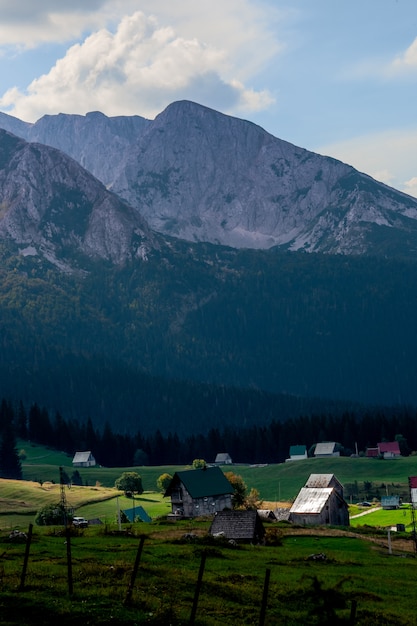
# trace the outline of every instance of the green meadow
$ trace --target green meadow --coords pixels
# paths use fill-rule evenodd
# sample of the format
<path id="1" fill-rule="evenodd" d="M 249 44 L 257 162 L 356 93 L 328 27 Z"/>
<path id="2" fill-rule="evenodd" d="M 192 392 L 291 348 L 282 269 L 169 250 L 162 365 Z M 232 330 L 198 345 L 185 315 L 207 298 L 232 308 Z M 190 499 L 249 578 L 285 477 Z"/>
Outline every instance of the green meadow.
<path id="1" fill-rule="evenodd" d="M 170 510 L 169 501 L 156 491 L 156 480 L 164 471 L 172 474 L 183 467 L 88 468 L 80 470 L 84 486 L 64 486 L 65 501 L 80 515 L 90 519 L 99 518 L 102 523 L 82 530 L 73 529 L 70 537 L 72 585 L 70 592 L 68 577 L 68 542 L 62 527 L 34 527 L 25 580 L 22 588 L 22 573 L 26 543 L 11 539 L 11 530 L 27 532 L 40 507 L 60 500 L 59 466 L 71 475 L 73 471 L 70 457 L 40 446 L 20 442 L 25 455 L 22 481 L 0 480 L 0 609 L 2 626 L 48 625 L 58 620 L 61 626 L 89 625 L 189 625 L 197 579 L 206 559 L 194 622 L 195 626 L 219 626 L 226 624 L 259 625 L 265 580 L 269 579 L 268 598 L 264 620 L 264 626 L 311 624 L 323 626 L 343 624 L 404 626 L 416 624 L 414 599 L 417 580 L 417 561 L 412 536 L 413 522 L 410 508 L 405 504 L 395 511 L 382 511 L 376 498 L 369 509 L 352 503 L 350 528 L 301 528 L 285 523 L 265 524 L 267 535 L 266 546 L 232 545 L 208 536 L 210 519 L 170 521 L 165 516 Z M 225 468 L 241 475 L 249 488 L 255 488 L 268 506 L 293 500 L 311 473 L 334 473 L 344 485 L 356 485 L 359 499 L 365 499 L 365 490 L 400 495 L 406 500 L 408 493 L 408 476 L 417 475 L 417 457 L 411 457 L 393 461 L 384 461 L 356 458 L 315 459 L 292 463 L 259 466 L 235 465 Z M 145 491 L 133 499 L 114 489 L 114 481 L 129 468 L 141 474 Z M 142 506 L 153 521 L 118 525 L 118 511 Z M 144 542 L 136 578 L 132 583 L 133 568 L 142 537 Z M 392 532 L 388 543 L 388 529 L 404 523 L 407 532 Z"/>
<path id="2" fill-rule="evenodd" d="M 140 624 L 185 626 L 189 624 L 193 607 L 196 626 L 218 626 L 231 624 L 259 625 L 265 580 L 269 579 L 264 626 L 337 625 L 342 624 L 407 626 L 415 623 L 415 591 L 417 584 L 417 562 L 409 548 L 405 549 L 394 541 L 390 555 L 385 536 L 356 536 L 348 531 L 318 528 L 306 530 L 283 524 L 266 525 L 267 545 L 234 545 L 208 536 L 209 520 L 198 519 L 177 522 L 162 521 L 124 526 L 120 532 L 115 525 L 104 525 L 74 532 L 70 538 L 72 584 L 70 589 L 68 574 L 68 543 L 61 527 L 35 527 L 23 586 L 22 575 L 26 544 L 12 541 L 5 532 L 0 532 L 0 556 L 1 586 L 0 605 L 2 625 L 45 625 L 57 622 L 62 626 L 74 626 L 78 624 L 132 626 Z M 143 545 L 136 577 L 132 578 L 135 562 L 142 539 Z M 202 573 L 198 602 L 194 605 L 199 572 Z"/>

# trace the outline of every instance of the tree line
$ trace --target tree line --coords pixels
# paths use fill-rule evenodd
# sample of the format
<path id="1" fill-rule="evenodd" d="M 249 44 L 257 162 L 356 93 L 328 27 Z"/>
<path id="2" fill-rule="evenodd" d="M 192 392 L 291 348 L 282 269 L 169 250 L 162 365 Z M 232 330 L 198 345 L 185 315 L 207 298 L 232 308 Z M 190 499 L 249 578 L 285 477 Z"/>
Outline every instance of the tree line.
<path id="1" fill-rule="evenodd" d="M 113 430 L 107 421 L 101 428 L 94 427 L 91 417 L 84 421 L 66 419 L 57 411 L 52 417 L 47 410 L 34 403 L 27 410 L 21 401 L 16 406 L 4 398 L 0 405 L 0 476 L 4 478 L 22 478 L 21 460 L 17 446 L 18 439 L 45 445 L 72 455 L 79 450 L 91 450 L 99 464 L 108 467 L 126 467 L 146 465 L 182 465 L 191 463 L 194 458 L 202 458 L 210 464 L 219 452 L 228 452 L 235 463 L 279 463 L 288 458 L 290 445 L 305 444 L 312 454 L 315 443 L 323 441 L 336 441 L 343 456 L 365 451 L 367 447 L 375 447 L 378 442 L 398 439 L 403 456 L 417 449 L 417 416 L 414 408 L 392 409 L 374 409 L 361 413 L 347 412 L 341 415 L 321 414 L 297 417 L 280 422 L 274 421 L 264 426 L 210 428 L 205 433 L 180 437 L 175 433 L 162 434 L 160 430 L 146 436 L 138 432 L 120 433 Z"/>

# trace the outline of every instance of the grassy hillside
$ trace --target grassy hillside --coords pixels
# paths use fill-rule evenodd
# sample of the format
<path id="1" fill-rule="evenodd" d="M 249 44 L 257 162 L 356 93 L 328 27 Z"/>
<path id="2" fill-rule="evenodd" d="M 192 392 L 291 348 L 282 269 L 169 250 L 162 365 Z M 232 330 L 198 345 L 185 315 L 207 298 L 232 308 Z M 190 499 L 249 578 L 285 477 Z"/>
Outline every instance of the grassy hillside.
<path id="1" fill-rule="evenodd" d="M 383 461 L 371 459 L 342 457 L 329 459 L 310 459 L 303 461 L 273 465 L 256 466 L 240 465 L 224 466 L 223 471 L 231 471 L 241 476 L 249 489 L 254 488 L 258 490 L 261 498 L 271 506 L 283 501 L 292 501 L 311 473 L 334 473 L 345 487 L 345 497 L 349 503 L 390 494 L 399 494 L 404 501 L 408 500 L 408 477 L 417 475 L 417 457 L 413 456 L 392 461 Z M 156 491 L 156 481 L 161 474 L 166 472 L 172 475 L 177 471 L 191 468 L 182 466 L 145 466 L 126 468 L 113 468 L 93 467 L 79 470 L 85 486 L 66 488 L 65 492 L 68 504 L 79 514 L 91 519 L 97 517 L 108 523 L 115 523 L 118 507 L 122 510 L 141 505 L 153 519 L 170 512 L 170 502 Z M 73 471 L 71 456 L 41 446 L 20 441 L 19 448 L 24 449 L 26 457 L 23 463 L 23 481 L 0 481 L 0 528 L 27 527 L 29 523 L 34 521 L 37 511 L 46 504 L 60 502 L 59 472 L 61 465 L 70 477 Z M 144 493 L 133 501 L 114 489 L 115 480 L 125 471 L 136 471 L 141 475 L 144 489 Z M 354 526 L 366 524 L 384 527 L 391 524 L 404 523 L 409 526 L 411 522 L 410 513 L 402 510 L 387 514 L 380 512 L 351 520 Z"/>
<path id="2" fill-rule="evenodd" d="M 417 476 L 417 455 L 390 461 L 361 458 L 342 457 L 325 459 L 308 459 L 304 461 L 260 466 L 236 465 L 222 467 L 224 471 L 232 471 L 242 476 L 248 487 L 257 489 L 264 501 L 293 500 L 311 473 L 334 473 L 345 486 L 357 483 L 362 493 L 364 481 L 372 483 L 372 488 L 381 490 L 381 496 L 387 492 L 394 493 L 394 489 L 401 489 L 402 494 L 408 494 L 408 476 Z M 31 444 L 25 446 L 26 458 L 22 464 L 24 480 L 38 480 L 59 482 L 59 466 L 61 465 L 70 476 L 74 470 L 72 466 L 72 458 L 67 455 L 58 453 L 42 446 Z M 166 472 L 172 475 L 175 471 L 186 469 L 186 466 L 142 466 L 127 468 L 110 468 L 94 467 L 79 470 L 84 483 L 90 486 L 101 485 L 107 487 L 113 487 L 116 480 L 123 471 L 136 471 L 142 476 L 143 488 L 147 491 L 155 491 L 157 478 Z"/>

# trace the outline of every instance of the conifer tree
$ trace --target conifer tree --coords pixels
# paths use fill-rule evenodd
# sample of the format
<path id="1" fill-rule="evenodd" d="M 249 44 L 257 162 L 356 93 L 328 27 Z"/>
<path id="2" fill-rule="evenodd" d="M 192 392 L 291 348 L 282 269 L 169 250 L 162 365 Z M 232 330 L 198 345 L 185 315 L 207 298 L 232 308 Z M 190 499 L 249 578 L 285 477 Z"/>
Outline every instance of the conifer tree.
<path id="1" fill-rule="evenodd" d="M 16 439 L 12 422 L 10 421 L 3 425 L 3 429 L 2 436 L 0 442 L 0 475 L 2 478 L 13 479 L 22 479 L 22 469 L 16 446 Z"/>

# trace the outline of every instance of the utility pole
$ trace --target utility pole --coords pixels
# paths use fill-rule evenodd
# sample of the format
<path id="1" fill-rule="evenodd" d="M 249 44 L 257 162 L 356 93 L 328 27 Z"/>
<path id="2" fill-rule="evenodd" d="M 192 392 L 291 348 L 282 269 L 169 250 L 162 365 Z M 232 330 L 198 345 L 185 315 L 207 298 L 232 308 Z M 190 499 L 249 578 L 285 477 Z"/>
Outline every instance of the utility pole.
<path id="1" fill-rule="evenodd" d="M 68 509 L 66 497 L 65 487 L 64 474 L 64 470 L 60 465 L 59 469 L 60 477 L 60 507 L 63 513 L 64 525 L 67 526 L 68 520 Z"/>

